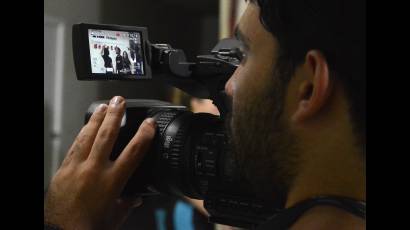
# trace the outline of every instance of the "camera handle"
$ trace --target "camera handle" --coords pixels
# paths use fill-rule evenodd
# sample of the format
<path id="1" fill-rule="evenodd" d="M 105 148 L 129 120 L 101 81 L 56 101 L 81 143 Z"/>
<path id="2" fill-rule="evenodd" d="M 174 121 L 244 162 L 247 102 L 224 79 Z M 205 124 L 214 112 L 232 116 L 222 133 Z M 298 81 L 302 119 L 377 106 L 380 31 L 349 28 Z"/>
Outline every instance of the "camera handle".
<path id="1" fill-rule="evenodd" d="M 224 87 L 229 78 L 233 74 L 240 62 L 241 53 L 239 48 L 241 44 L 237 39 L 224 39 L 219 42 L 212 51 L 210 55 L 199 55 L 195 62 L 187 62 L 184 51 L 179 49 L 174 49 L 168 44 L 149 44 L 150 53 L 151 55 L 148 59 L 156 74 L 160 76 L 161 80 L 195 97 L 206 99 L 211 99 L 220 112 L 221 118 L 224 118 L 229 111 L 230 103 L 225 94 Z"/>

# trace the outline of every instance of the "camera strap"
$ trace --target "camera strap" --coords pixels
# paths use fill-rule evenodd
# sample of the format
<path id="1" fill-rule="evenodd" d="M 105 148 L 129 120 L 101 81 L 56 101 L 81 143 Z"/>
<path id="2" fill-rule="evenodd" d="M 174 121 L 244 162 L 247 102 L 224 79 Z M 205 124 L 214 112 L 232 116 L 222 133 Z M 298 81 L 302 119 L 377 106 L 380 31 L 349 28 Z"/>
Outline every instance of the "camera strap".
<path id="1" fill-rule="evenodd" d="M 301 202 L 290 208 L 283 210 L 276 214 L 268 221 L 257 228 L 258 230 L 269 229 L 276 229 L 278 230 L 289 229 L 292 224 L 296 222 L 299 217 L 303 215 L 306 211 L 313 207 L 320 205 L 328 205 L 336 207 L 344 210 L 365 220 L 366 203 L 362 201 L 358 201 L 350 198 L 343 197 L 323 196 L 320 197 L 312 198 Z"/>

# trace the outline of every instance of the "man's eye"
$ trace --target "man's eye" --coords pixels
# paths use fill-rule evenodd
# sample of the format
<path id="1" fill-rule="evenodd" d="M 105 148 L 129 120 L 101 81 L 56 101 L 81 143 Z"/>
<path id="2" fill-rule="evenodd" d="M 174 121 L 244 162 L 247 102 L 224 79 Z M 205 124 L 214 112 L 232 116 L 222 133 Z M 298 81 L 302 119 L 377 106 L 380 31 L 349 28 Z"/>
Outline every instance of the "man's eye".
<path id="1" fill-rule="evenodd" d="M 241 64 L 245 63 L 245 62 L 247 58 L 247 53 L 245 51 L 241 50 L 238 52 L 238 60 L 239 60 Z"/>

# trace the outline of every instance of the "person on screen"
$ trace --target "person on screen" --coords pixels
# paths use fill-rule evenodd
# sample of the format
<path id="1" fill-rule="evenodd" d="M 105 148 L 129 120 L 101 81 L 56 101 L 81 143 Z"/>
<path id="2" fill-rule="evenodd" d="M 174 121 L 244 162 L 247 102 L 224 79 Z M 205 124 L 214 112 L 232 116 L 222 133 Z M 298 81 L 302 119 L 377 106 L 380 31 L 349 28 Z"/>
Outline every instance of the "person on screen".
<path id="1" fill-rule="evenodd" d="M 135 57 L 136 59 L 134 63 L 135 63 L 135 69 L 136 73 L 140 75 L 143 74 L 142 65 L 143 58 L 141 50 L 141 48 L 138 44 L 136 51 L 136 57 Z"/>
<path id="2" fill-rule="evenodd" d="M 136 73 L 136 69 L 135 50 L 131 48 L 130 52 L 131 62 L 131 74 L 135 74 Z"/>
<path id="3" fill-rule="evenodd" d="M 106 72 L 108 73 L 113 72 L 113 69 L 112 60 L 109 55 L 109 51 L 108 47 L 106 47 L 104 46 L 101 52 L 102 57 L 104 61 L 104 67 L 106 68 Z"/>
<path id="4" fill-rule="evenodd" d="M 131 59 L 134 63 L 135 60 L 135 50 L 133 49 L 131 49 L 130 53 Z"/>
<path id="5" fill-rule="evenodd" d="M 131 71 L 131 63 L 129 59 L 128 54 L 126 51 L 123 51 L 123 61 L 124 73 L 129 74 Z"/>
<path id="6" fill-rule="evenodd" d="M 119 74 L 123 71 L 124 65 L 124 61 L 122 56 L 121 55 L 121 49 L 119 47 L 115 47 L 116 55 L 117 53 L 116 60 L 116 73 Z"/>

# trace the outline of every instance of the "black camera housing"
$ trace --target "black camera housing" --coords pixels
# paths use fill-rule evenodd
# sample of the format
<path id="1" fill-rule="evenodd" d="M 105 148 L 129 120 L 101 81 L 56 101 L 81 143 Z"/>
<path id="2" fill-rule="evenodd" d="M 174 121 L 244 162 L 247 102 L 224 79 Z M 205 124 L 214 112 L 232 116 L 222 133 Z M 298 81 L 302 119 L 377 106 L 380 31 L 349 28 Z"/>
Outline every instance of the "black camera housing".
<path id="1" fill-rule="evenodd" d="M 183 106 L 176 106 L 166 102 L 151 100 L 127 99 L 125 112 L 118 137 L 111 153 L 110 159 L 114 161 L 136 133 L 137 129 L 146 117 L 153 117 L 157 123 L 156 135 L 152 144 L 139 166 L 130 178 L 122 192 L 122 197 L 147 196 L 166 194 L 173 196 L 187 196 L 194 199 L 204 200 L 204 206 L 210 215 L 209 221 L 217 223 L 248 228 L 254 227 L 270 218 L 283 204 L 281 199 L 274 200 L 260 197 L 252 190 L 249 182 L 240 174 L 230 151 L 230 147 L 223 122 L 218 116 L 204 113 L 192 113 Z M 95 101 L 88 109 L 84 122 L 87 122 L 98 105 L 109 101 Z"/>

